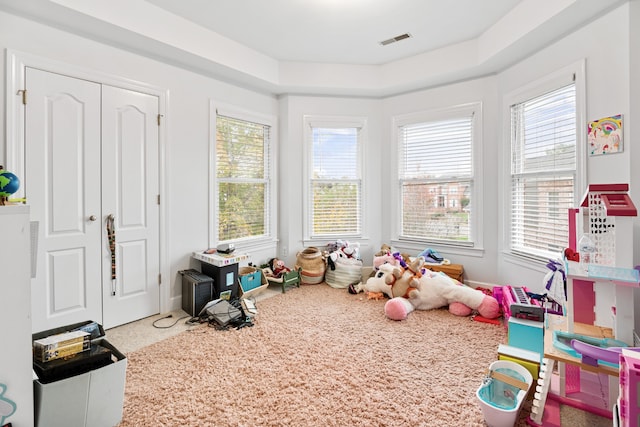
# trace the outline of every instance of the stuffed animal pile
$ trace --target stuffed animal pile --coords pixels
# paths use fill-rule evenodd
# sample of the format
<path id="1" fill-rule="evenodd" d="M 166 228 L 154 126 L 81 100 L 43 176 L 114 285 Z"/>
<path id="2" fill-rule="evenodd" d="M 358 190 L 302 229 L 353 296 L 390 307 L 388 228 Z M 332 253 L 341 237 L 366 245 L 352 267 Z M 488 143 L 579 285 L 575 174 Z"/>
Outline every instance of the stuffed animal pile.
<path id="1" fill-rule="evenodd" d="M 373 293 L 381 293 L 385 295 L 389 298 L 400 297 L 408 297 L 409 287 L 409 280 L 400 281 L 405 271 L 403 267 L 389 263 L 384 263 L 379 266 L 377 272 L 364 283 L 359 283 L 351 288 L 355 294 L 362 292 Z"/>
<path id="2" fill-rule="evenodd" d="M 447 306 L 452 314 L 459 316 L 468 316 L 475 310 L 483 317 L 491 319 L 499 317 L 500 313 L 500 308 L 496 299 L 478 290 L 463 285 L 441 273 L 435 273 L 422 268 L 426 260 L 422 257 L 418 257 L 410 263 L 399 266 L 388 264 L 382 264 L 374 276 L 369 278 L 366 283 L 355 286 L 356 292 L 381 292 L 389 297 L 384 309 L 387 317 L 393 320 L 405 320 L 413 310 L 429 310 Z"/>
<path id="3" fill-rule="evenodd" d="M 379 269 L 381 265 L 386 264 L 390 264 L 396 266 L 400 266 L 400 258 L 398 257 L 399 253 L 392 253 L 392 249 L 387 244 L 383 244 L 380 251 L 374 254 L 373 261 L 373 266 L 375 270 Z"/>
<path id="4" fill-rule="evenodd" d="M 330 286 L 336 288 L 347 288 L 352 284 L 361 282 L 362 278 L 362 262 L 359 251 L 359 243 L 353 243 L 343 240 L 338 240 L 327 245 L 327 261 L 328 267 L 325 273 L 324 281 Z"/>

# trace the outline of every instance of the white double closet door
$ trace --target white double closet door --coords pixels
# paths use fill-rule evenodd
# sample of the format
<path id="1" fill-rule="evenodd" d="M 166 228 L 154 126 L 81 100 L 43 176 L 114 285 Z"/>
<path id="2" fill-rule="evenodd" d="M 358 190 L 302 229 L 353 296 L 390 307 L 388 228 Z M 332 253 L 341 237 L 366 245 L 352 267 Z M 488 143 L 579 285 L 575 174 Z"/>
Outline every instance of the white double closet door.
<path id="1" fill-rule="evenodd" d="M 158 175 L 159 137 L 158 120 L 159 98 L 151 95 L 27 67 L 25 77 L 27 96 L 25 115 L 25 193 L 31 209 L 32 220 L 39 223 L 36 275 L 32 280 L 32 328 L 34 332 L 93 319 L 109 328 L 159 313 L 159 179 Z M 110 218 L 113 225 L 110 239 Z"/>

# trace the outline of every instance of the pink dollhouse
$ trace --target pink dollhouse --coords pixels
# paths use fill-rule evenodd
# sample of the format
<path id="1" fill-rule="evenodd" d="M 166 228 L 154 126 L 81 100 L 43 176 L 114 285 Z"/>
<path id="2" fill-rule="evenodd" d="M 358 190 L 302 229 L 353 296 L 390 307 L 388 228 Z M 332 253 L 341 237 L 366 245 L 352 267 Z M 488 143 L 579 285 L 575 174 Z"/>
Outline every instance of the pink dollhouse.
<path id="1" fill-rule="evenodd" d="M 565 259 L 566 285 L 566 304 L 564 308 L 565 316 L 550 315 L 546 320 L 544 356 L 529 423 L 533 425 L 556 425 L 542 422 L 547 397 L 612 419 L 615 406 L 625 406 L 625 420 L 637 415 L 637 408 L 629 408 L 629 402 L 619 401 L 618 396 L 629 396 L 620 389 L 629 386 L 630 380 L 623 386 L 619 379 L 621 375 L 618 366 L 605 363 L 582 353 L 562 351 L 558 345 L 557 336 L 587 336 L 599 340 L 634 346 L 634 289 L 640 287 L 640 275 L 633 265 L 633 218 L 637 216 L 637 210 L 628 194 L 629 184 L 590 184 L 580 204 L 580 209 L 571 209 L 569 213 L 569 249 L 580 250 L 577 243 L 582 237 L 590 243 L 589 253 L 580 253 L 581 262 Z M 628 372 L 624 378 L 636 378 Z M 634 365 L 627 363 L 624 369 Z M 637 425 L 636 420 L 630 425 Z"/>

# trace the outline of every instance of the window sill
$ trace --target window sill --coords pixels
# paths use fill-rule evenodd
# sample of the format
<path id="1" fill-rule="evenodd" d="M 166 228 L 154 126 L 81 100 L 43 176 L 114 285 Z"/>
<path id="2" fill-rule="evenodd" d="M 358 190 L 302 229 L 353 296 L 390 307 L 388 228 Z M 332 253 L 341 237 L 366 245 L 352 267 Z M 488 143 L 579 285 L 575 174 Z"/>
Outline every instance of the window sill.
<path id="1" fill-rule="evenodd" d="M 502 251 L 505 262 L 529 269 L 535 271 L 542 272 L 546 271 L 546 265 L 549 259 L 545 259 L 541 257 L 526 256 L 522 255 L 516 254 L 512 252 Z"/>
<path id="2" fill-rule="evenodd" d="M 236 241 L 238 242 L 231 241 L 226 243 L 234 244 L 236 251 L 242 252 L 246 252 L 250 253 L 254 252 L 271 250 L 275 251 L 277 248 L 277 240 L 268 238 L 260 239 L 242 241 Z"/>
<path id="3" fill-rule="evenodd" d="M 431 248 L 440 252 L 446 255 L 454 255 L 472 257 L 483 257 L 485 252 L 484 248 L 470 246 L 455 245 L 438 242 L 439 243 L 413 240 L 401 239 L 396 239 L 390 241 L 392 247 L 404 250 L 411 253 L 419 253 L 427 248 Z"/>
<path id="4" fill-rule="evenodd" d="M 337 240 L 341 240 L 346 241 L 350 243 L 358 243 L 361 249 L 370 245 L 370 239 L 366 237 L 358 236 L 327 236 L 320 238 L 305 238 L 302 243 L 306 247 L 312 246 L 321 249 L 327 246 L 328 243 L 333 242 Z"/>

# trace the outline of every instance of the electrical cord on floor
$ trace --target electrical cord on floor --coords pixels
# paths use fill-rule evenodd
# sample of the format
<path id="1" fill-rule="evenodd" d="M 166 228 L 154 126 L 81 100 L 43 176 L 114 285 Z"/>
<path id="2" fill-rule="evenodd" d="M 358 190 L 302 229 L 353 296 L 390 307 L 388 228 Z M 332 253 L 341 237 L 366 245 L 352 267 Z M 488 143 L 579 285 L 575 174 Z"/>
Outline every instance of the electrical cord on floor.
<path id="1" fill-rule="evenodd" d="M 191 317 L 187 320 L 186 320 L 185 324 L 190 325 L 194 325 L 204 323 L 208 321 L 204 316 L 199 317 L 195 316 L 193 317 Z"/>
<path id="2" fill-rule="evenodd" d="M 172 318 L 174 316 L 171 314 L 167 315 L 167 316 L 157 319 L 153 322 L 153 326 L 156 328 L 163 329 L 170 328 L 174 326 L 180 321 L 184 319 L 190 318 L 190 316 L 184 316 L 175 320 L 171 325 L 163 326 L 159 326 L 155 324 L 160 321 L 168 318 Z"/>

